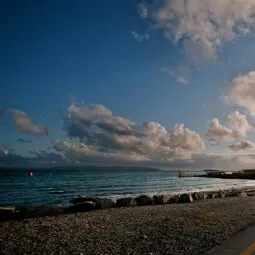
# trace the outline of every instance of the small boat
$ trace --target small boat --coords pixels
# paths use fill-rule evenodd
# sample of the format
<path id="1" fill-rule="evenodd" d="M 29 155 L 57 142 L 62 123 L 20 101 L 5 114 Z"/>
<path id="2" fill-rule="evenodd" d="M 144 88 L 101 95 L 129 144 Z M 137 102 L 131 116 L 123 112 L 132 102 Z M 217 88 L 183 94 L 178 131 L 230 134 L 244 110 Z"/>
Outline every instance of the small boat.
<path id="1" fill-rule="evenodd" d="M 29 171 L 28 174 L 29 177 L 32 177 L 33 176 L 33 172 L 31 171 Z"/>

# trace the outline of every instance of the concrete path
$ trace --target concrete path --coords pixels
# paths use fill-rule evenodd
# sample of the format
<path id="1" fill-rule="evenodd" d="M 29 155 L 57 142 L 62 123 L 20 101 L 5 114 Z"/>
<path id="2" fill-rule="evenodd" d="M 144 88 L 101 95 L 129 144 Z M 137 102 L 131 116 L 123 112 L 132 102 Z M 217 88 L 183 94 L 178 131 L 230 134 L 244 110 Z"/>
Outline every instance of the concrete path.
<path id="1" fill-rule="evenodd" d="M 232 237 L 232 238 L 221 245 L 212 249 L 208 254 L 209 255 L 255 255 L 255 225 L 254 225 L 250 227 Z"/>

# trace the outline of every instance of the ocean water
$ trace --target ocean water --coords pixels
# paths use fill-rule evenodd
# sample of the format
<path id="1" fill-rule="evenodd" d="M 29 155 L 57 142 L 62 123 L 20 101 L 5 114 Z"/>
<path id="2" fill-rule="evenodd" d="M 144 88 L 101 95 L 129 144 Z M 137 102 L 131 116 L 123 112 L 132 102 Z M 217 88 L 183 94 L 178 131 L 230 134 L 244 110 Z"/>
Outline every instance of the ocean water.
<path id="1" fill-rule="evenodd" d="M 141 194 L 147 194 L 151 195 L 158 194 L 190 192 L 197 191 L 226 189 L 244 187 L 255 186 L 255 180 L 232 180 L 209 178 L 196 177 L 178 178 L 177 172 L 169 171 L 162 171 L 152 170 L 148 171 L 140 170 L 112 170 L 108 168 L 105 170 L 80 170 L 38 170 L 33 171 L 34 176 L 28 177 L 28 170 L 0 170 L 0 205 L 50 204 L 61 204 L 65 205 L 69 204 L 70 199 L 79 195 L 109 197 L 116 199 L 119 197 L 131 196 L 135 197 Z"/>

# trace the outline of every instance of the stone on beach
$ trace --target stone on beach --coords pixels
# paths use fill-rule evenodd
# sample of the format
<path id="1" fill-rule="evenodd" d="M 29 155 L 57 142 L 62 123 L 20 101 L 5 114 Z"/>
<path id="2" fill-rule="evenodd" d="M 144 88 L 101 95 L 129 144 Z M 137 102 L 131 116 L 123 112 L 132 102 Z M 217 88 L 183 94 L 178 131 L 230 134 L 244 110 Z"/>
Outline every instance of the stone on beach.
<path id="1" fill-rule="evenodd" d="M 208 198 L 211 199 L 219 198 L 218 197 L 218 193 L 213 192 L 209 192 L 208 194 Z"/>
<path id="2" fill-rule="evenodd" d="M 223 191 L 219 191 L 218 194 L 218 198 L 222 198 L 226 197 L 226 193 Z"/>
<path id="3" fill-rule="evenodd" d="M 255 223 L 255 197 L 234 198 L 209 200 L 205 202 L 202 200 L 196 203 L 177 204 L 156 206 L 125 208 L 120 209 L 116 208 L 109 210 L 94 211 L 74 214 L 67 214 L 52 218 L 50 217 L 17 221 L 13 221 L 1 223 L 0 238 L 0 246 L 1 254 L 38 254 L 42 255 L 57 254 L 109 254 L 113 255 L 122 254 L 144 254 L 197 255 L 206 254 L 212 248 L 228 239 L 234 234 Z"/>
<path id="4" fill-rule="evenodd" d="M 107 209 L 115 207 L 115 203 L 112 199 L 106 198 L 98 200 L 96 204 L 95 205 L 95 209 Z"/>
<path id="5" fill-rule="evenodd" d="M 70 201 L 72 204 L 76 204 L 86 202 L 92 202 L 97 203 L 99 200 L 99 198 L 95 197 L 81 196 L 77 196 L 79 197 L 76 197 L 70 200 Z"/>
<path id="6" fill-rule="evenodd" d="M 13 216 L 15 212 L 16 208 L 14 207 L 0 207 L 0 221 L 3 221 L 4 220 L 13 218 Z"/>
<path id="7" fill-rule="evenodd" d="M 95 205 L 97 204 L 91 201 L 87 201 L 89 202 L 78 203 L 70 206 L 71 207 L 66 208 L 66 212 L 70 213 L 83 212 L 90 211 L 94 209 L 95 209 Z"/>
<path id="8" fill-rule="evenodd" d="M 175 196 L 170 196 L 169 201 L 168 199 L 168 204 L 177 203 L 179 199 L 180 195 L 173 195 Z"/>
<path id="9" fill-rule="evenodd" d="M 246 197 L 247 195 L 247 193 L 243 190 L 235 190 L 228 192 L 226 195 L 226 197 Z"/>
<path id="10" fill-rule="evenodd" d="M 64 213 L 64 209 L 62 205 L 42 205 L 38 206 L 31 206 L 17 207 L 17 209 L 21 218 L 30 218 L 48 216 L 52 216 L 62 214 Z"/>
<path id="11" fill-rule="evenodd" d="M 153 197 L 155 204 L 165 204 L 169 203 L 169 201 L 171 197 L 170 195 L 154 195 Z"/>
<path id="12" fill-rule="evenodd" d="M 186 203 L 193 202 L 193 199 L 191 194 L 185 193 L 186 194 L 181 194 L 179 198 L 178 202 L 182 203 Z"/>
<path id="13" fill-rule="evenodd" d="M 153 205 L 154 203 L 154 199 L 151 197 L 147 195 L 141 195 L 138 197 L 136 197 L 136 199 L 138 206 L 140 206 Z"/>
<path id="14" fill-rule="evenodd" d="M 127 198 L 123 198 L 117 199 L 116 203 L 116 207 L 126 207 L 137 206 L 137 202 L 135 198 L 129 197 L 125 197 Z"/>
<path id="15" fill-rule="evenodd" d="M 207 194 L 204 192 L 194 192 L 192 195 L 193 200 L 195 201 L 207 199 Z"/>

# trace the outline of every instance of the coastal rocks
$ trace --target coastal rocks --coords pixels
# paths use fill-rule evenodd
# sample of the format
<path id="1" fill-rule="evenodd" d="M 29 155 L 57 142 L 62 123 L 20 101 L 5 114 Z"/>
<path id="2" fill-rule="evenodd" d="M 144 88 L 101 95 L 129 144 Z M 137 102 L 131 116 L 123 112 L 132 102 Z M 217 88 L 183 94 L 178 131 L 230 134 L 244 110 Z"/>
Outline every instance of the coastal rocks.
<path id="1" fill-rule="evenodd" d="M 180 195 L 176 195 L 174 196 L 170 196 L 169 201 L 168 199 L 168 204 L 177 203 L 178 203 Z"/>
<path id="2" fill-rule="evenodd" d="M 94 210 L 107 209 L 117 207 L 129 207 L 136 206 L 157 205 L 161 205 L 173 203 L 190 203 L 194 201 L 201 201 L 207 199 L 212 199 L 228 197 L 246 197 L 255 195 L 255 189 L 242 189 L 240 190 L 209 191 L 199 192 L 195 192 L 191 194 L 187 193 L 175 195 L 174 194 L 154 195 L 153 198 L 147 195 L 142 195 L 135 198 L 133 197 L 126 197 L 117 199 L 116 203 L 112 199 L 108 198 L 88 197 L 82 196 L 74 198 L 71 201 L 73 204 L 67 207 L 63 207 L 60 205 L 27 206 L 17 206 L 13 207 L 9 206 L 4 206 L 0 207 L 0 221 L 30 218 L 59 215 L 65 213 L 69 213 L 86 212 Z"/>
<path id="3" fill-rule="evenodd" d="M 213 199 L 218 198 L 218 193 L 213 192 L 209 192 L 211 193 L 208 193 L 208 197 L 209 199 Z"/>
<path id="4" fill-rule="evenodd" d="M 211 199 L 222 198 L 226 197 L 226 192 L 222 191 L 210 191 L 206 193 L 205 192 L 206 199 Z"/>
<path id="5" fill-rule="evenodd" d="M 255 192 L 247 192 L 247 196 L 252 197 L 250 196 L 255 196 Z"/>
<path id="6" fill-rule="evenodd" d="M 140 195 L 140 196 L 136 198 L 137 205 L 140 206 L 153 205 L 154 203 L 154 199 L 152 197 L 145 195 Z"/>
<path id="7" fill-rule="evenodd" d="M 156 205 L 171 204 L 176 202 L 177 198 L 176 196 L 166 195 L 155 195 L 153 196 L 154 202 Z"/>
<path id="8" fill-rule="evenodd" d="M 16 208 L 14 207 L 0 207 L 0 221 L 3 221 L 9 219 L 13 219 L 14 217 Z"/>
<path id="9" fill-rule="evenodd" d="M 192 195 L 193 200 L 196 201 L 203 200 L 207 199 L 207 194 L 203 192 L 194 192 Z"/>
<path id="10" fill-rule="evenodd" d="M 171 197 L 170 195 L 154 195 L 153 197 L 155 205 L 156 204 L 165 204 L 169 203 L 169 201 Z"/>
<path id="11" fill-rule="evenodd" d="M 246 197 L 247 195 L 247 193 L 243 190 L 234 190 L 232 191 L 231 191 L 225 196 L 230 197 Z"/>
<path id="12" fill-rule="evenodd" d="M 226 197 L 238 197 L 247 196 L 246 192 L 245 192 L 242 190 L 230 190 L 226 192 Z"/>
<path id="13" fill-rule="evenodd" d="M 106 198 L 98 200 L 96 204 L 95 205 L 95 209 L 107 209 L 115 207 L 115 202 L 111 199 Z"/>
<path id="14" fill-rule="evenodd" d="M 48 216 L 52 216 L 59 215 L 64 213 L 64 208 L 60 205 L 44 205 L 40 206 L 33 206 L 21 207 L 17 208 L 19 212 L 19 216 L 22 218 L 31 218 Z"/>
<path id="15" fill-rule="evenodd" d="M 226 193 L 222 191 L 219 191 L 218 194 L 218 198 L 222 198 L 226 197 Z"/>
<path id="16" fill-rule="evenodd" d="M 186 194 L 181 194 L 178 200 L 179 203 L 188 203 L 193 202 L 193 199 L 191 194 L 185 193 Z"/>
<path id="17" fill-rule="evenodd" d="M 91 201 L 88 202 L 78 203 L 71 206 L 67 208 L 66 209 L 65 211 L 69 213 L 85 212 L 90 211 L 94 209 L 95 209 L 95 205 L 97 204 Z"/>
<path id="18" fill-rule="evenodd" d="M 128 207 L 137 206 L 137 202 L 135 198 L 129 197 L 125 197 L 127 198 L 123 198 L 117 199 L 116 203 L 116 207 Z"/>
<path id="19" fill-rule="evenodd" d="M 87 202 L 92 202 L 97 203 L 99 200 L 99 198 L 95 197 L 81 196 L 77 196 L 79 197 L 76 197 L 70 200 L 71 203 L 74 204 L 82 203 Z"/>

